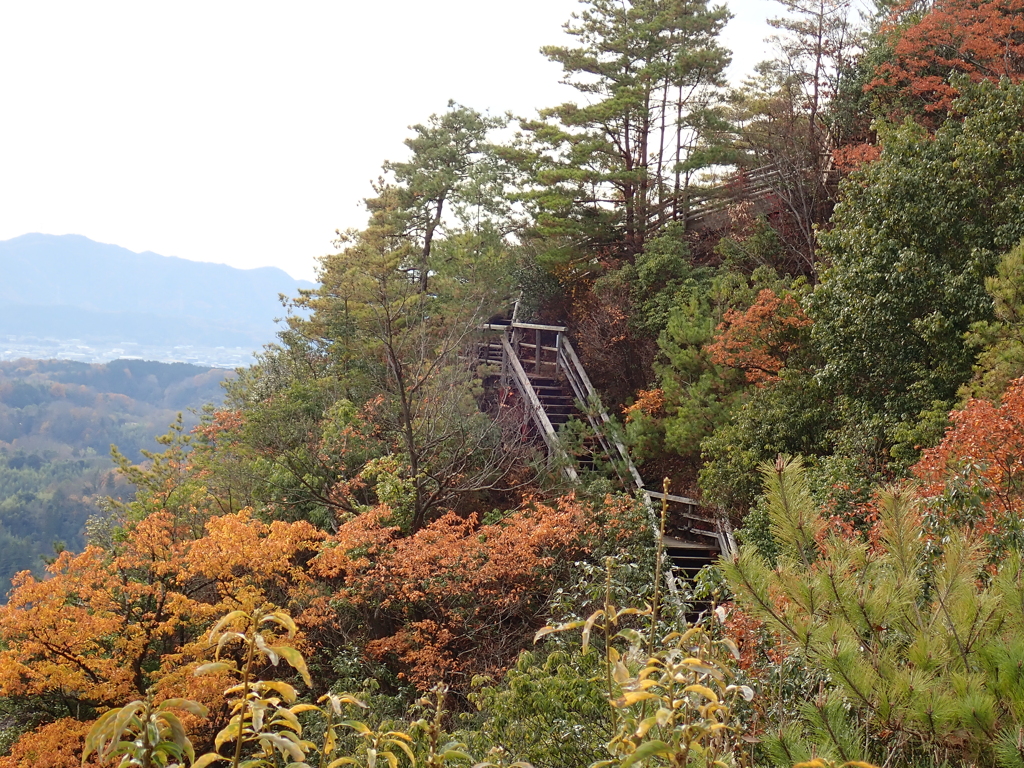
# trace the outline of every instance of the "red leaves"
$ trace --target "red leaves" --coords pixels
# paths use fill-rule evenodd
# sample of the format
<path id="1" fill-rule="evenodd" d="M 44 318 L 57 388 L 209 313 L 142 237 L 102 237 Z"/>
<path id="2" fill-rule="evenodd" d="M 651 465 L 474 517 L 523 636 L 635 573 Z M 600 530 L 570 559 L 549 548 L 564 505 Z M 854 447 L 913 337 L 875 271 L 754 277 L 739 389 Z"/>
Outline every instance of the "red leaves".
<path id="1" fill-rule="evenodd" d="M 999 405 L 986 400 L 970 399 L 963 409 L 951 413 L 952 425 L 940 445 L 925 452 L 913 471 L 922 482 L 923 496 L 936 498 L 948 493 L 954 484 L 965 479 L 977 489 L 976 498 L 988 517 L 979 524 L 980 529 L 999 533 L 1008 522 L 1016 526 L 1024 508 L 1024 377 L 1010 383 Z"/>
<path id="2" fill-rule="evenodd" d="M 482 672 L 496 672 L 511 661 L 523 637 L 535 628 L 536 618 L 555 579 L 559 562 L 569 561 L 586 547 L 580 541 L 586 530 L 584 510 L 571 497 L 563 499 L 554 507 L 538 504 L 532 510 L 515 513 L 498 524 L 480 526 L 474 516 L 465 518 L 449 513 L 407 538 L 395 538 L 396 529 L 382 524 L 389 514 L 385 507 L 360 516 L 342 526 L 312 566 L 320 576 L 345 579 L 341 595 L 385 625 L 395 627 L 388 636 L 371 641 L 366 648 L 371 655 L 395 662 L 403 675 L 425 690 L 438 681 L 457 682 Z"/>
<path id="3" fill-rule="evenodd" d="M 858 143 L 837 147 L 833 152 L 833 158 L 836 165 L 840 170 L 846 173 L 852 172 L 861 166 L 876 160 L 881 156 L 881 147 L 874 144 Z"/>
<path id="4" fill-rule="evenodd" d="M 893 60 L 880 65 L 873 81 L 865 88 L 869 91 L 884 86 L 895 88 L 927 114 L 943 115 L 949 111 L 958 91 L 947 81 L 950 71 L 967 74 L 972 81 L 1008 79 L 1017 83 L 1024 77 L 1024 0 L 936 0 L 935 4 L 919 21 L 901 29 L 900 18 L 909 11 L 910 2 L 896 11 L 887 29 L 896 36 Z"/>
<path id="5" fill-rule="evenodd" d="M 748 383 L 762 386 L 777 380 L 790 355 L 802 346 L 802 331 L 813 324 L 791 294 L 780 298 L 771 289 L 763 289 L 754 304 L 744 312 L 730 309 L 725 314 L 714 342 L 706 348 L 714 363 L 742 370 Z"/>

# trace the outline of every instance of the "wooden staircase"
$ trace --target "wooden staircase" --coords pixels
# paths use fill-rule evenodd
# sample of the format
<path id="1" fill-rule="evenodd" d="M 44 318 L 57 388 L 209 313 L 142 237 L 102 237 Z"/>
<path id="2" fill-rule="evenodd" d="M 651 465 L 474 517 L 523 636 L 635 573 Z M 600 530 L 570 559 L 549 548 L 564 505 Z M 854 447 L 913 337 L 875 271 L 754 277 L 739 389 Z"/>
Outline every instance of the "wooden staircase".
<path id="1" fill-rule="evenodd" d="M 549 460 L 559 465 L 570 482 L 579 483 L 579 471 L 591 469 L 601 460 L 613 468 L 624 488 L 635 488 L 645 501 L 655 536 L 660 536 L 660 508 L 667 503 L 666 535 L 661 539 L 671 567 L 668 576 L 670 592 L 678 594 L 678 580 L 692 582 L 699 569 L 734 550 L 731 534 L 724 524 L 706 513 L 694 499 L 649 490 L 625 447 L 615 435 L 612 424 L 562 326 L 522 323 L 513 321 L 480 326 L 485 335 L 478 347 L 477 360 L 490 366 L 494 373 L 484 382 L 497 392 L 497 408 L 514 401 L 522 407 L 523 429 L 544 445 Z M 574 418 L 589 423 L 592 433 L 571 457 L 559 435 L 564 425 Z"/>

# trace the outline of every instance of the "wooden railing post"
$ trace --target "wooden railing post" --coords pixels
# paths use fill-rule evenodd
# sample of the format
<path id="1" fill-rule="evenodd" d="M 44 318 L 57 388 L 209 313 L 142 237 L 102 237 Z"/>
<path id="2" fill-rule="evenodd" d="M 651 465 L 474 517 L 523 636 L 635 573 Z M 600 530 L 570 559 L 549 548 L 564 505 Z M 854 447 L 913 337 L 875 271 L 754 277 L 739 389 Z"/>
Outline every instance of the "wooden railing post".
<path id="1" fill-rule="evenodd" d="M 538 376 L 542 375 L 542 360 L 541 331 L 539 328 L 535 330 L 535 360 L 534 371 Z"/>

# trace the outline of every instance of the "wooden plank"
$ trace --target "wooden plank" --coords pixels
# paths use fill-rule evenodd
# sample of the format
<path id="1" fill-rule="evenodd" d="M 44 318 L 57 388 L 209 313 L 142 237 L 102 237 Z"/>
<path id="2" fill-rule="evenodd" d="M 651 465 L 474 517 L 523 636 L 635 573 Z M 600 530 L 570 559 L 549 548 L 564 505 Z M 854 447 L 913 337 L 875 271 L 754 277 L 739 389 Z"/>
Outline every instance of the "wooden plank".
<path id="1" fill-rule="evenodd" d="M 566 337 L 563 341 L 563 347 L 576 373 L 579 377 L 587 393 L 588 398 L 594 395 L 595 391 L 574 349 Z"/>
<path id="2" fill-rule="evenodd" d="M 547 352 L 557 352 L 557 348 L 555 347 L 542 346 L 540 350 Z M 524 342 L 520 342 L 520 347 L 535 349 L 537 345 Z"/>
<path id="3" fill-rule="evenodd" d="M 560 326 L 513 322 L 515 323 L 511 323 L 511 327 L 519 329 L 530 330 L 564 332 L 568 329 L 564 326 Z"/>
<path id="4" fill-rule="evenodd" d="M 661 539 L 664 546 L 676 549 L 689 549 L 701 551 L 707 550 L 707 545 L 694 542 L 686 541 L 666 535 Z M 701 533 L 708 533 L 702 531 Z"/>
<path id="5" fill-rule="evenodd" d="M 575 371 L 569 361 L 563 349 L 558 353 L 562 368 L 566 373 L 566 377 L 576 397 L 581 403 L 585 403 L 587 399 L 587 394 L 583 389 L 575 374 Z"/>
<path id="6" fill-rule="evenodd" d="M 521 389 L 529 401 L 530 405 L 534 410 L 542 427 L 542 431 L 551 436 L 555 435 L 554 429 L 543 408 L 535 391 L 529 381 L 528 375 L 506 339 L 503 339 L 503 344 L 511 366 L 519 381 Z M 547 443 L 547 435 L 544 439 Z"/>
<path id="7" fill-rule="evenodd" d="M 541 371 L 542 360 L 541 341 L 541 330 L 537 329 L 535 331 L 536 344 L 533 347 L 535 351 L 534 372 L 539 374 Z"/>
<path id="8" fill-rule="evenodd" d="M 700 506 L 696 500 L 690 498 L 672 495 L 644 489 L 646 493 L 651 496 L 658 499 L 666 499 L 671 502 L 696 506 Z"/>

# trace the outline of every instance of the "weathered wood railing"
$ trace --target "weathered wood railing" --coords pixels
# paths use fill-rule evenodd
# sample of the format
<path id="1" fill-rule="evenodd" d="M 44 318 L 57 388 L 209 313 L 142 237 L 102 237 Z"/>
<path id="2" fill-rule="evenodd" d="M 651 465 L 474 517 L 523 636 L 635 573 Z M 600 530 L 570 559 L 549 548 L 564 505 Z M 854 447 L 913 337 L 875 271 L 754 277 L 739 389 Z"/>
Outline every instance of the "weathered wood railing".
<path id="1" fill-rule="evenodd" d="M 549 454 L 560 462 L 567 477 L 573 483 L 579 482 L 579 478 L 533 385 L 527 367 L 531 368 L 535 377 L 550 375 L 554 379 L 565 378 L 602 448 L 625 487 L 634 486 L 642 495 L 653 521 L 656 509 L 664 499 L 686 510 L 675 517 L 685 519 L 692 533 L 717 540 L 720 553 L 729 555 L 734 549 L 730 533 L 724 526 L 700 514 L 698 502 L 690 498 L 648 490 L 626 447 L 616 435 L 614 426 L 567 335 L 566 326 L 514 322 L 483 325 L 483 331 L 501 331 L 502 359 L 501 373 L 502 387 L 514 386 L 526 406 L 529 416 L 545 443 Z M 544 345 L 544 335 L 550 338 L 553 333 L 555 338 L 554 344 Z M 532 356 L 523 357 L 523 349 L 532 351 Z"/>
<path id="2" fill-rule="evenodd" d="M 503 386 L 508 386 L 509 381 L 515 386 L 527 408 L 527 412 L 545 443 L 550 456 L 557 457 L 563 464 L 563 469 L 569 480 L 575 483 L 579 481 L 578 473 L 569 460 L 559 440 L 556 432 L 518 356 L 514 350 L 506 333 L 501 339 L 503 349 L 502 372 Z"/>

